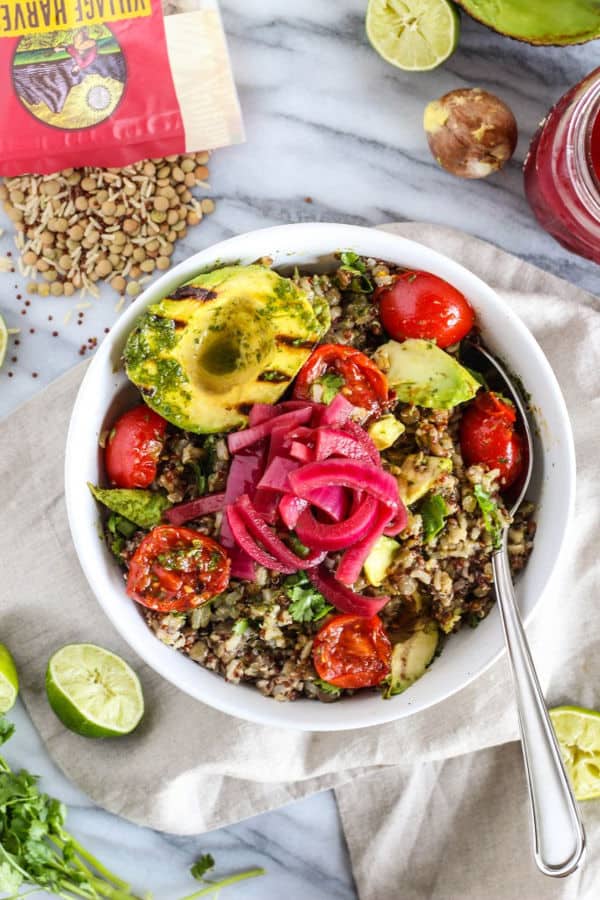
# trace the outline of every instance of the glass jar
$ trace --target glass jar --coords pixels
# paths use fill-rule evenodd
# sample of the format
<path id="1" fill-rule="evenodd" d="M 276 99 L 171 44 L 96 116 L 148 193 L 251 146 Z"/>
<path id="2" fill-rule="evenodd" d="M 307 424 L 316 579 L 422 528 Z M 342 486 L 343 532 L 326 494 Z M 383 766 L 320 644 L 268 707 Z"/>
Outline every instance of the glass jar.
<path id="1" fill-rule="evenodd" d="M 534 213 L 542 227 L 564 246 L 571 251 L 600 263 L 600 68 L 595 70 L 561 98 L 544 119 L 532 141 L 524 165 L 525 192 Z"/>

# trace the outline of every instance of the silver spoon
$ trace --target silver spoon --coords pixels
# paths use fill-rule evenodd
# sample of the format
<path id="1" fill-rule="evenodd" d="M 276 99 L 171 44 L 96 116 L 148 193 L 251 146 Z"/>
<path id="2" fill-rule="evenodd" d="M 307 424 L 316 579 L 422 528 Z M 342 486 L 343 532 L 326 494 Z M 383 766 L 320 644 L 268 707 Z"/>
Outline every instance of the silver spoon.
<path id="1" fill-rule="evenodd" d="M 501 544 L 493 553 L 492 562 L 497 601 L 500 612 L 517 704 L 523 753 L 532 815 L 535 861 L 541 872 L 551 877 L 563 877 L 573 872 L 582 860 L 585 847 L 585 835 L 578 809 L 571 790 L 534 666 L 517 603 L 510 569 L 507 545 L 509 527 L 504 527 Z M 511 379 L 492 355 L 478 344 L 465 342 L 462 357 L 473 368 L 481 370 L 481 356 L 494 370 L 502 381 L 502 392 L 514 401 L 528 448 L 528 468 L 519 494 L 509 511 L 513 517 L 524 497 L 530 482 L 533 465 L 533 444 L 530 426 L 521 398 Z"/>

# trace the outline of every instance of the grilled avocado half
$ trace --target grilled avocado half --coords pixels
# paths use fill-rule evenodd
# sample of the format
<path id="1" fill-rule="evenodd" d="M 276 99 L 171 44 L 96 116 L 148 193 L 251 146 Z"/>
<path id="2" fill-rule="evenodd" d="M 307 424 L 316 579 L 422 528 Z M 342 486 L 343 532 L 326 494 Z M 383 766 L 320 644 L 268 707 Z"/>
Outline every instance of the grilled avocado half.
<path id="1" fill-rule="evenodd" d="M 273 403 L 278 400 L 329 326 L 328 315 L 321 312 L 318 319 L 305 293 L 290 280 L 261 265 L 224 267 L 198 276 L 175 290 L 159 303 L 150 306 L 137 322 L 126 343 L 124 354 L 127 375 L 139 388 L 147 404 L 170 422 L 185 430 L 197 433 L 223 432 L 245 426 L 250 408 L 256 403 Z"/>

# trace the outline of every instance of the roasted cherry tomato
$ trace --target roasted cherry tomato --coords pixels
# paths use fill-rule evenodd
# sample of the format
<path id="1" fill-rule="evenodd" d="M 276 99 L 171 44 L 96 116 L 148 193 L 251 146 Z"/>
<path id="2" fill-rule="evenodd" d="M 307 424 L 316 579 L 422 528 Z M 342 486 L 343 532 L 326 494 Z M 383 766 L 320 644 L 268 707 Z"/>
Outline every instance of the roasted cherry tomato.
<path id="1" fill-rule="evenodd" d="M 336 616 L 328 621 L 318 632 L 313 642 L 313 662 L 320 678 L 338 687 L 354 689 L 378 685 L 390 672 L 392 648 L 378 615 L 369 618 L 346 614 Z"/>
<path id="2" fill-rule="evenodd" d="M 142 403 L 123 414 L 112 428 L 105 449 L 105 464 L 108 477 L 111 483 L 122 488 L 147 488 L 156 477 L 157 465 L 164 443 L 167 422 L 160 416 Z"/>
<path id="3" fill-rule="evenodd" d="M 526 450 L 524 440 L 516 429 L 516 411 L 512 405 L 493 392 L 481 392 L 464 411 L 460 425 L 460 443 L 463 460 L 467 465 L 484 464 L 491 469 L 498 469 L 500 473 L 499 481 L 503 488 L 508 488 L 517 481 L 524 471 L 526 460 Z"/>
<path id="4" fill-rule="evenodd" d="M 332 390 L 334 394 L 339 391 L 354 405 L 366 410 L 371 414 L 380 412 L 388 399 L 389 390 L 386 376 L 379 369 L 366 355 L 352 347 L 334 344 L 325 344 L 316 348 L 300 371 L 295 382 L 293 394 L 296 399 L 322 401 Z"/>
<path id="5" fill-rule="evenodd" d="M 393 339 L 401 341 L 412 338 L 434 341 L 443 349 L 463 339 L 473 327 L 475 319 L 474 311 L 462 293 L 444 280 L 430 273 L 419 271 L 401 273 L 391 285 L 377 288 L 374 294 L 374 300 L 379 303 L 380 319 L 385 330 Z"/>
<path id="6" fill-rule="evenodd" d="M 229 583 L 230 560 L 225 550 L 212 538 L 187 528 L 160 524 L 144 537 L 130 560 L 127 584 L 127 594 L 137 602 L 153 610 L 164 612 L 190 610 L 204 603 L 223 591 Z"/>

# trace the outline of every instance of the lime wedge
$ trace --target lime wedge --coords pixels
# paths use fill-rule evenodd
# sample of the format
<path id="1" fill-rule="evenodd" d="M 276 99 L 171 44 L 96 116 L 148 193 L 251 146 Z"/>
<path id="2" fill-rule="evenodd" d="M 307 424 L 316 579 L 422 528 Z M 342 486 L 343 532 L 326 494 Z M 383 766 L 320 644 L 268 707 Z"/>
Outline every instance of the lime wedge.
<path id="1" fill-rule="evenodd" d="M 49 660 L 46 675 L 46 690 L 49 703 L 56 715 L 67 728 L 86 737 L 103 738 L 129 734 L 139 724 L 144 712 L 144 702 L 141 686 L 137 675 L 125 661 L 112 652 L 92 644 L 70 644 L 59 649 Z"/>
<path id="2" fill-rule="evenodd" d="M 448 0 L 370 0 L 367 12 L 366 29 L 369 40 L 377 52 L 388 62 L 402 69 L 412 71 L 428 71 L 442 64 L 456 49 L 460 32 L 460 21 L 458 11 Z"/>
<path id="3" fill-rule="evenodd" d="M 0 314 L 0 369 L 2 366 L 5 358 L 8 342 L 8 331 L 4 320 Z"/>
<path id="4" fill-rule="evenodd" d="M 8 649 L 2 644 L 0 644 L 0 714 L 4 714 L 12 708 L 17 698 L 19 687 L 18 677 L 16 667 L 12 656 Z"/>
<path id="5" fill-rule="evenodd" d="M 600 713 L 593 710 L 571 706 L 562 706 L 550 710 L 550 716 L 561 750 L 561 754 L 577 800 L 593 799 L 600 796 Z"/>

